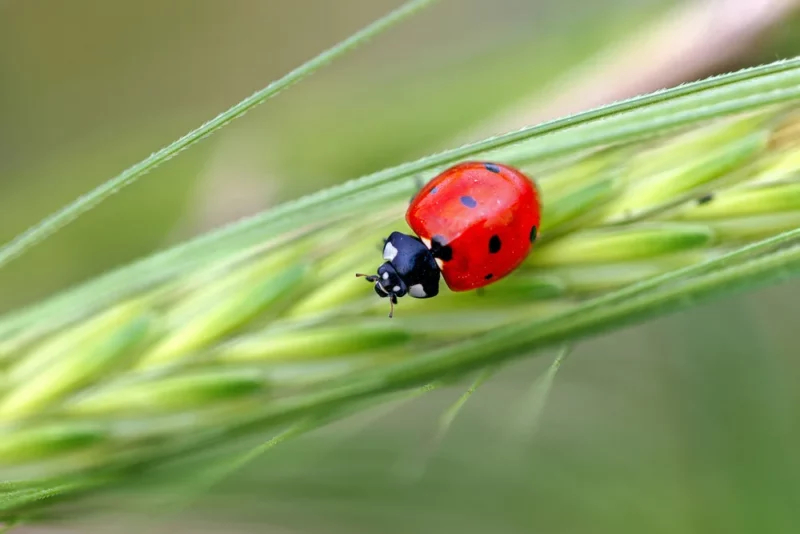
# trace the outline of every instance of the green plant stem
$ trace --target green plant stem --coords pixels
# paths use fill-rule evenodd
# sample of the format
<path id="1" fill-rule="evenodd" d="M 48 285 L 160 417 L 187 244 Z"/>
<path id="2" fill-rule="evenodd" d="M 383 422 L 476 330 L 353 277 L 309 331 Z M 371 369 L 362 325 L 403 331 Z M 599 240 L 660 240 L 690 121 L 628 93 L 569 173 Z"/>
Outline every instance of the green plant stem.
<path id="1" fill-rule="evenodd" d="M 106 182 L 43 220 L 0 248 L 0 268 L 29 248 L 39 243 L 122 188 L 133 183 L 140 177 L 176 155 L 285 89 L 363 43 L 436 1 L 432 0 L 411 0 L 402 6 L 340 42 L 266 87 L 256 92 L 197 128 Z"/>

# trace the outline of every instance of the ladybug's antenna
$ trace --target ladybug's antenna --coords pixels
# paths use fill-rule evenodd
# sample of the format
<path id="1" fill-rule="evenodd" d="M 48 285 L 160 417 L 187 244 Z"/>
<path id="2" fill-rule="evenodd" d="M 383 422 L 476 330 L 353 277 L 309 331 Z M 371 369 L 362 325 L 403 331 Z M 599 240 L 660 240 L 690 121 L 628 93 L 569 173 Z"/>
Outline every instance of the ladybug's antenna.
<path id="1" fill-rule="evenodd" d="M 389 318 L 393 318 L 394 308 L 394 307 L 397 302 L 397 297 L 393 294 L 392 294 L 389 299 L 390 303 L 390 312 L 388 316 Z"/>
<path id="2" fill-rule="evenodd" d="M 379 277 L 376 275 L 369 275 L 360 273 L 356 273 L 355 276 L 358 277 L 365 277 L 368 282 L 373 282 L 373 283 L 379 280 Z"/>

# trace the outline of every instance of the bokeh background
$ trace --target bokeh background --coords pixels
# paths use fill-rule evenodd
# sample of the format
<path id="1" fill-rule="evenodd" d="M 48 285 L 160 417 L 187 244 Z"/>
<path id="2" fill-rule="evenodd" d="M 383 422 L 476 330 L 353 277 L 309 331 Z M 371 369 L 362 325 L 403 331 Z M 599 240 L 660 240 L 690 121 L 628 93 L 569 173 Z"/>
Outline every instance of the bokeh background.
<path id="1" fill-rule="evenodd" d="M 47 528 L 65 532 L 168 532 L 372 533 L 481 532 L 603 533 L 792 532 L 800 531 L 800 422 L 796 328 L 797 283 L 696 309 L 580 345 L 559 372 L 535 433 L 530 431 L 530 388 L 550 361 L 541 357 L 503 371 L 471 399 L 440 446 L 432 447 L 438 417 L 462 392 L 452 389 L 354 418 L 276 448 L 216 487 L 189 509 L 170 509 L 170 486 L 130 498 L 119 506 L 70 517 L 54 516 Z M 644 92 L 800 53 L 800 2 L 793 0 L 445 0 L 298 84 L 126 189 L 0 271 L 0 313 L 16 309 L 71 285 L 222 224 L 300 195 L 452 146 Z M 393 0 L 239 0 L 105 1 L 0 0 L 0 242 L 5 242 L 28 226 L 400 4 Z M 154 508 L 169 510 L 152 517 L 143 530 L 141 518 Z"/>

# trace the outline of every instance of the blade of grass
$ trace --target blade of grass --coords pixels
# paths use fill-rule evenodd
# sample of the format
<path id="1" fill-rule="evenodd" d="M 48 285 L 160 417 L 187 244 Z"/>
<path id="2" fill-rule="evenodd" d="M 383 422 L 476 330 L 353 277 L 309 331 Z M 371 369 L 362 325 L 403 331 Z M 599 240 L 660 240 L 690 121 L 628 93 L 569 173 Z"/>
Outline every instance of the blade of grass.
<path id="1" fill-rule="evenodd" d="M 440 416 L 435 434 L 428 443 L 423 445 L 422 450 L 414 453 L 412 458 L 401 461 L 396 470 L 399 476 L 408 483 L 417 482 L 424 476 L 433 454 L 440 448 L 443 441 L 452 424 L 468 400 L 476 390 L 499 371 L 500 366 L 491 366 L 482 370 L 465 392 Z"/>
<path id="2" fill-rule="evenodd" d="M 411 462 L 412 465 L 402 466 L 405 480 L 418 482 L 425 474 L 431 459 L 436 451 L 441 448 L 445 437 L 464 406 L 470 398 L 484 383 L 495 375 L 500 370 L 500 366 L 490 366 L 483 370 L 466 390 L 441 416 L 433 437 L 415 461 Z"/>
<path id="3" fill-rule="evenodd" d="M 266 87 L 260 90 L 158 151 L 87 193 L 27 230 L 0 248 L 0 268 L 4 266 L 25 251 L 48 237 L 122 188 L 133 183 L 140 177 L 176 155 L 285 89 L 368 40 L 431 4 L 437 0 L 410 0 L 405 4 L 345 39 Z"/>
<path id="4" fill-rule="evenodd" d="M 407 193 L 412 184 L 411 176 L 446 163 L 525 140 L 538 140 L 533 153 L 540 159 L 563 153 L 656 134 L 668 129 L 785 101 L 800 98 L 800 57 L 695 83 L 632 99 L 467 145 L 369 175 L 282 205 L 261 214 L 241 220 L 98 278 L 89 283 L 67 291 L 44 303 L 0 319 L 0 336 L 35 321 L 44 314 L 63 313 L 62 321 L 75 316 L 74 300 L 79 298 L 89 308 L 149 286 L 181 271 L 263 241 L 266 236 L 274 236 L 292 229 L 312 227 L 324 219 L 327 224 L 356 211 L 373 209 L 381 203 L 376 201 Z M 580 127 L 591 131 L 575 132 Z"/>
<path id="5" fill-rule="evenodd" d="M 475 391 L 495 374 L 500 368 L 492 366 L 484 369 L 465 392 L 461 395 L 457 401 L 444 412 L 440 418 L 436 434 L 433 441 L 433 446 L 438 447 L 442 442 L 445 436 L 463 407 Z"/>
<path id="6" fill-rule="evenodd" d="M 84 491 L 102 483 L 101 479 L 91 481 L 80 481 L 73 483 L 65 483 L 44 488 L 23 489 L 0 494 L 0 512 L 7 510 L 16 510 L 33 505 L 41 501 L 55 499 L 72 494 L 74 492 Z"/>

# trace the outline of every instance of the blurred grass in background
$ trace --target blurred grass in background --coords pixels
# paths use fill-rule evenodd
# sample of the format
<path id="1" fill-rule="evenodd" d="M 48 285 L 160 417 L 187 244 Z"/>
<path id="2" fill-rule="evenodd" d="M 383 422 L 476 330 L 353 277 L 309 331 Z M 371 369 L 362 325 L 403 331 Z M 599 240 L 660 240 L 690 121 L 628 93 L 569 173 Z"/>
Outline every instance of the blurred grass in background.
<path id="1" fill-rule="evenodd" d="M 499 375 L 472 398 L 440 448 L 424 463 L 438 415 L 454 400 L 451 393 L 429 395 L 375 421 L 366 414 L 274 450 L 225 483 L 175 522 L 186 529 L 288 532 L 789 532 L 800 523 L 800 466 L 793 454 L 800 442 L 794 384 L 800 373 L 794 350 L 796 284 L 705 307 L 582 345 L 560 371 L 538 434 L 529 438 L 514 432 L 525 393 L 547 362 L 527 362 Z M 680 4 L 658 0 L 444 1 L 283 94 L 197 147 L 180 155 L 0 271 L 0 312 L 10 310 L 223 222 L 331 184 L 498 131 L 494 118 L 545 114 L 554 92 L 589 97 L 608 88 L 574 83 L 586 64 L 603 70 L 597 56 L 637 32 L 649 33 Z M 114 2 L 30 2 L 7 0 L 0 2 L 0 237 L 3 243 L 37 220 L 394 7 L 399 2 L 354 0 Z M 741 51 L 709 50 L 710 60 L 685 74 L 688 79 L 800 54 L 800 13 L 786 2 L 708 1 L 732 17 L 757 3 L 781 13 Z M 91 528 L 107 533 L 118 519 L 86 514 Z M 170 500 L 156 484 L 140 511 Z M 679 31 L 662 45 L 679 49 L 684 42 Z M 630 64 L 626 80 L 638 80 L 637 64 Z"/>

